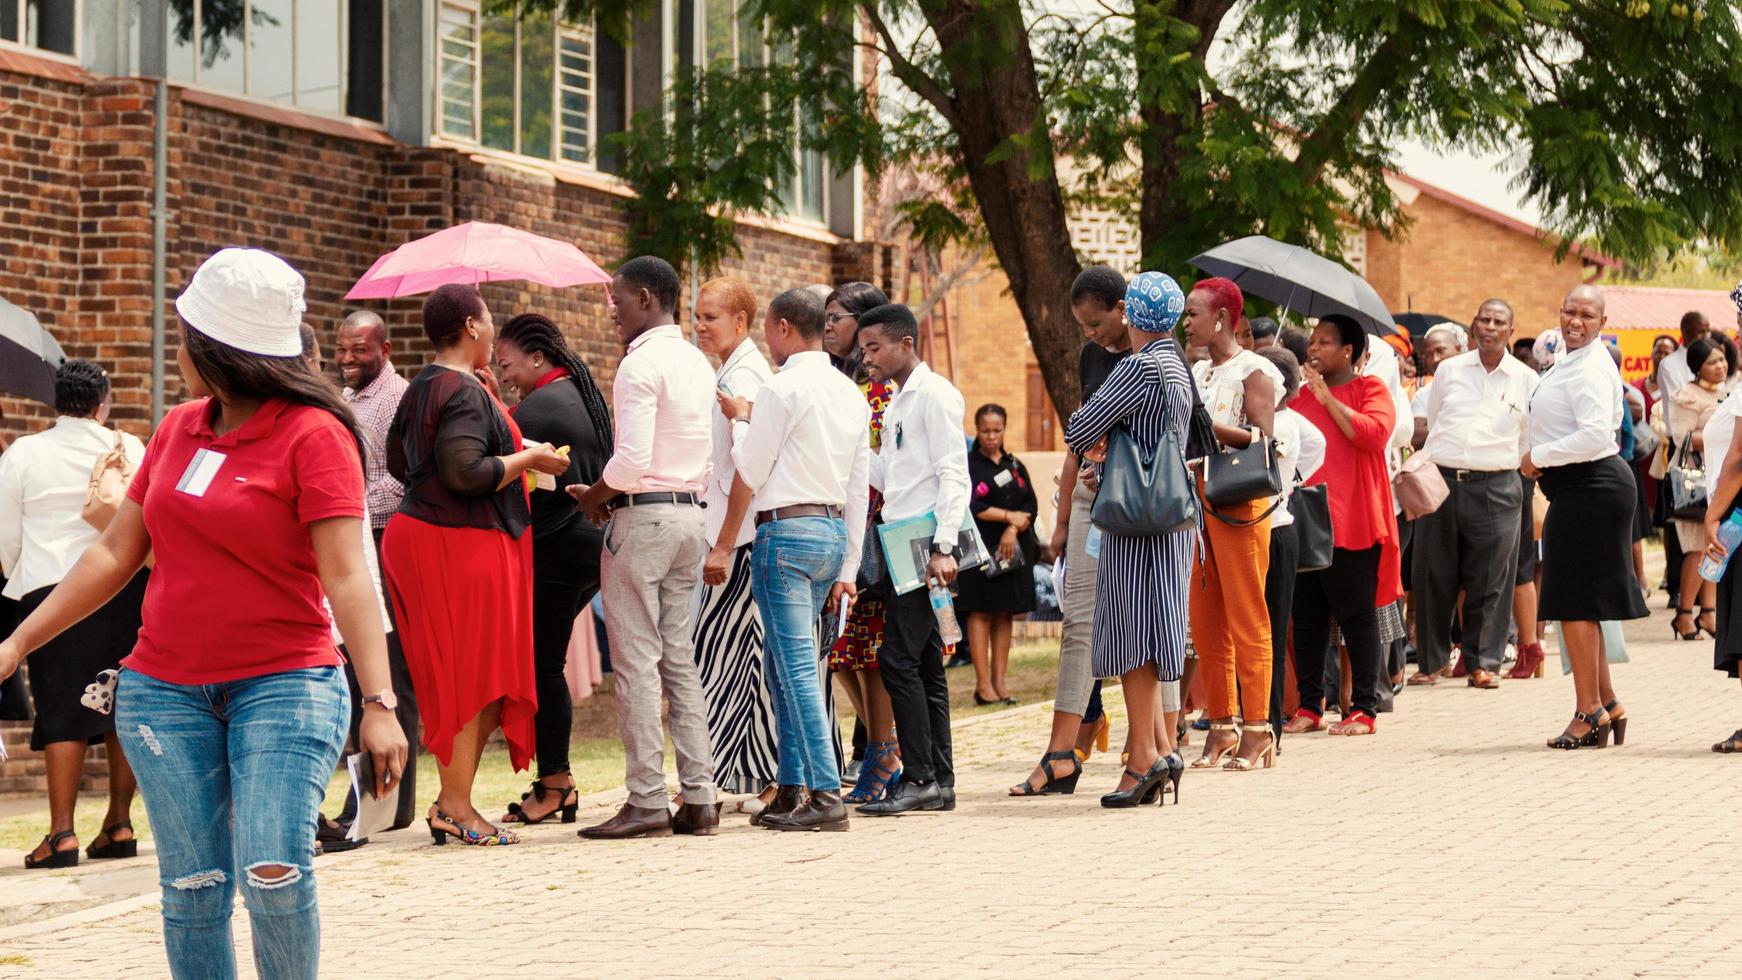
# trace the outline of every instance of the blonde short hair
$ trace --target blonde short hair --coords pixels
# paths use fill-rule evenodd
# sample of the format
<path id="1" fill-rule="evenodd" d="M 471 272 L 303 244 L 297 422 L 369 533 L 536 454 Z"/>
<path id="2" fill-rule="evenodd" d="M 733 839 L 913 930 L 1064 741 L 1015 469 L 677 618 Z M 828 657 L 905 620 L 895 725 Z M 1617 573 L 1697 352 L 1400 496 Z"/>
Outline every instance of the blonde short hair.
<path id="1" fill-rule="evenodd" d="M 707 281 L 700 286 L 697 296 L 715 293 L 731 312 L 743 314 L 747 328 L 755 326 L 757 307 L 755 295 L 748 283 L 741 279 L 733 277 L 717 277 Z"/>

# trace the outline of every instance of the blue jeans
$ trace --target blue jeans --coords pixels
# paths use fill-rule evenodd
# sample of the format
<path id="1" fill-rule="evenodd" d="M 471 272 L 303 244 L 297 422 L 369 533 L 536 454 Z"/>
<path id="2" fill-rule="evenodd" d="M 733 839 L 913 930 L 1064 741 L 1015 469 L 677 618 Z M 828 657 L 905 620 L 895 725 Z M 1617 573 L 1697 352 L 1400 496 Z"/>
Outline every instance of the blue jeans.
<path id="1" fill-rule="evenodd" d="M 324 666 L 217 684 L 189 686 L 171 684 L 128 669 L 121 672 L 116 697 L 116 733 L 138 779 L 156 840 L 166 949 L 171 972 L 179 980 L 227 980 L 236 976 L 231 921 L 236 880 L 240 878 L 252 926 L 255 970 L 264 978 L 316 978 L 319 959 L 319 915 L 311 862 L 317 814 L 346 737 L 350 698 L 341 669 Z"/>
<path id="2" fill-rule="evenodd" d="M 778 783 L 787 786 L 803 786 L 822 791 L 838 791 L 842 787 L 819 678 L 818 653 L 814 628 L 823 604 L 841 568 L 846 548 L 846 532 L 843 520 L 818 516 L 772 521 L 758 527 L 752 552 L 752 595 L 762 616 L 765 647 L 765 670 L 775 707 L 778 739 Z"/>

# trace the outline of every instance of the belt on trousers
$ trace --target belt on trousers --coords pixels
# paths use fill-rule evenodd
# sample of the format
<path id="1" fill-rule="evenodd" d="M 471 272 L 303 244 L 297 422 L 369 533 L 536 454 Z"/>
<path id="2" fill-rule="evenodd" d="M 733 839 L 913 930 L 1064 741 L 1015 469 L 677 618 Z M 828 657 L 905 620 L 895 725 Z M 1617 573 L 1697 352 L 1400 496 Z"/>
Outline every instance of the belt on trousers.
<path id="1" fill-rule="evenodd" d="M 756 513 L 755 522 L 757 526 L 770 522 L 802 517 L 816 517 L 839 518 L 843 517 L 843 508 L 832 505 L 810 504 L 795 504 Z"/>
<path id="2" fill-rule="evenodd" d="M 642 506 L 656 504 L 701 505 L 696 494 L 688 492 L 645 492 L 641 493 L 620 495 L 612 502 L 618 506 Z"/>
<path id="3" fill-rule="evenodd" d="M 1461 483 L 1480 482 L 1508 475 L 1515 475 L 1518 470 L 1484 470 L 1456 469 L 1444 466 L 1439 466 L 1440 471 L 1447 479 Z"/>

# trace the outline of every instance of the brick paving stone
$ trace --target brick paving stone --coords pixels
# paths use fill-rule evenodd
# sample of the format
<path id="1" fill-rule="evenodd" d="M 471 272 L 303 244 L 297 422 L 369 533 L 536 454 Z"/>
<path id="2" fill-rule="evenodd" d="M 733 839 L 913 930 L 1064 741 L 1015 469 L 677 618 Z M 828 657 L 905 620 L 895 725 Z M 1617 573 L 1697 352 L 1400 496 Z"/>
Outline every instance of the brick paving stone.
<path id="1" fill-rule="evenodd" d="M 1010 801 L 1002 795 L 1037 759 L 1048 718 L 1044 704 L 976 718 L 958 728 L 959 811 L 879 820 L 857 817 L 845 836 L 762 833 L 730 814 L 719 837 L 591 844 L 556 823 L 526 829 L 524 845 L 505 849 L 434 848 L 418 831 L 384 836 L 363 851 L 320 859 L 324 976 L 480 976 L 525 972 L 569 976 L 752 974 L 807 978 L 860 969 L 891 976 L 1140 974 L 1468 977 L 1732 977 L 1742 975 L 1742 929 L 1737 928 L 1730 861 L 1742 842 L 1742 762 L 1713 755 L 1707 747 L 1742 719 L 1742 690 L 1710 669 L 1710 645 L 1661 642 L 1666 613 L 1628 627 L 1632 663 L 1614 669 L 1632 724 L 1625 748 L 1556 753 L 1541 745 L 1571 716 L 1571 681 L 1557 675 L 1482 692 L 1451 684 L 1408 689 L 1371 739 L 1334 740 L 1323 734 L 1287 739 L 1278 769 L 1253 773 L 1188 772 L 1184 806 L 1104 812 L 1096 799 L 1118 779 L 1117 753 L 1091 759 L 1076 796 Z M 0 976 L 55 978 L 165 976 L 156 906 L 101 921 L 0 938 L 0 953 L 30 962 L 0 966 Z M 236 931 L 242 975 L 252 977 L 246 916 L 238 909 Z M 582 823 L 607 815 L 618 800 L 608 794 L 585 801 Z"/>

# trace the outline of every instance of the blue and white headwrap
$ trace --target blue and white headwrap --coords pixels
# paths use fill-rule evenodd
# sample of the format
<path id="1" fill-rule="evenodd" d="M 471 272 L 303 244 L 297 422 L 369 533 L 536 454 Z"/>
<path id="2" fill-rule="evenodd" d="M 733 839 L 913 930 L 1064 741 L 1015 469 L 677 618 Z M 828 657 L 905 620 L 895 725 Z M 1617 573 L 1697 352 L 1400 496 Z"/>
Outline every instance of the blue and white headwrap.
<path id="1" fill-rule="evenodd" d="M 1176 281 L 1166 274 L 1151 271 L 1142 273 L 1128 285 L 1125 299 L 1127 320 L 1134 327 L 1147 333 L 1162 334 L 1173 330 L 1184 310 L 1185 296 Z"/>

